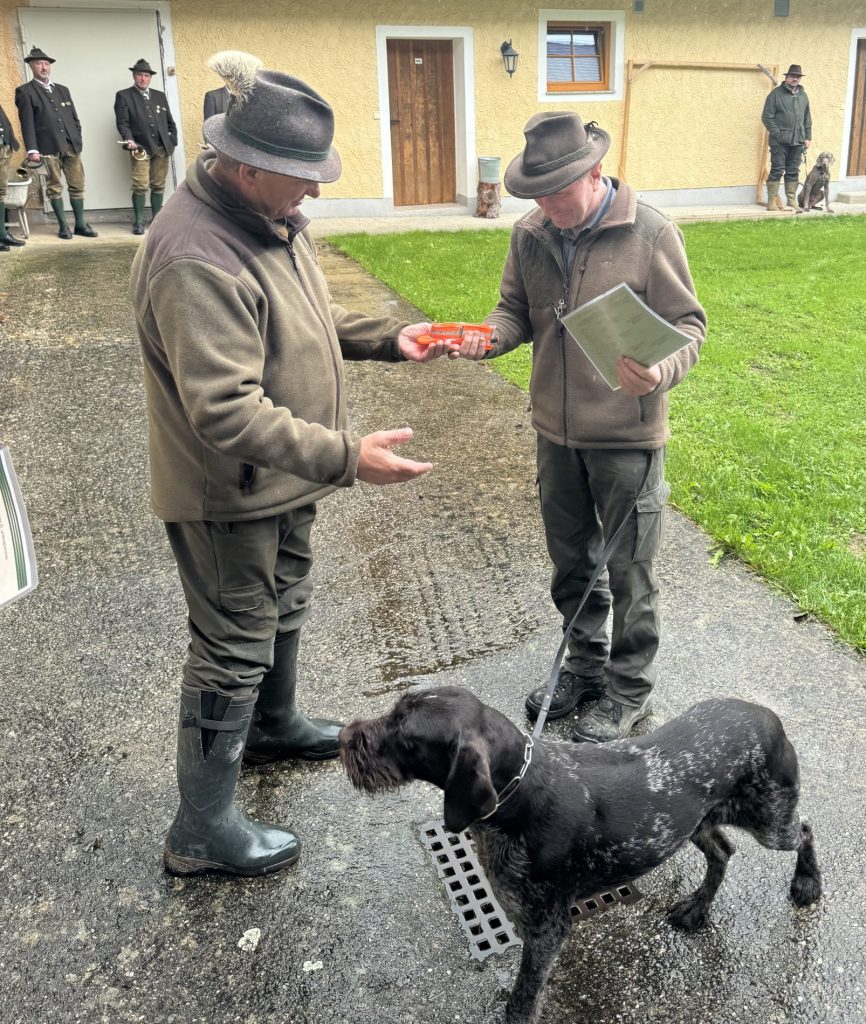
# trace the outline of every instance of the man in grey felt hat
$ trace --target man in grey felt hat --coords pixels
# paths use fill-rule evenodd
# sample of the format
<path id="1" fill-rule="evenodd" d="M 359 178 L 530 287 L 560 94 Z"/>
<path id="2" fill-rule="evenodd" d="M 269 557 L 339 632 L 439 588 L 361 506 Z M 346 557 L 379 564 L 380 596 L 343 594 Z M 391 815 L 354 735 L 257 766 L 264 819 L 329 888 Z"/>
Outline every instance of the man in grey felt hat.
<path id="1" fill-rule="evenodd" d="M 177 144 L 177 130 L 164 93 L 151 87 L 151 80 L 155 72 L 145 58 L 141 58 L 129 69 L 133 77 L 133 86 L 117 92 L 114 107 L 117 130 L 130 154 L 130 163 L 134 220 L 132 234 L 141 235 L 145 232 L 144 215 L 148 189 L 150 193 L 152 219 L 161 211 L 170 157 Z"/>
<path id="2" fill-rule="evenodd" d="M 638 198 L 629 184 L 603 175 L 601 162 L 611 142 L 607 132 L 576 114 L 556 112 L 535 114 L 525 126 L 525 149 L 506 168 L 505 185 L 514 196 L 534 199 L 538 207 L 515 224 L 501 283 L 499 303 L 485 321 L 495 327 L 493 351 L 485 351 L 481 335 L 467 335 L 460 355 L 471 358 L 495 357 L 529 341 L 533 346 L 533 369 L 530 386 L 533 425 L 537 433 L 537 465 L 540 502 L 548 549 L 554 568 L 550 592 L 567 628 L 606 542 L 629 514 L 624 534 L 571 633 L 548 717 L 566 717 L 591 700 L 599 702 L 575 724 L 574 740 L 599 743 L 623 737 L 651 712 L 656 672 L 653 663 L 659 640 L 658 587 L 652 564 L 662 536 L 667 489 L 662 473 L 668 436 L 668 394 L 696 362 L 706 331 L 706 317 L 694 291 L 680 231 L 662 214 Z M 623 356 L 617 362 L 618 389 L 612 390 L 560 322 L 565 314 L 624 282 L 661 317 L 686 334 L 689 340 L 679 352 L 650 367 Z M 525 703 L 530 718 L 539 715 L 545 686 L 530 691 Z M 647 465 L 650 473 L 635 509 L 629 513 Z M 607 621 L 612 604 L 612 631 L 608 638 Z"/>
<path id="3" fill-rule="evenodd" d="M 800 83 L 803 73 L 801 66 L 792 64 L 786 72 L 782 83 L 771 91 L 766 98 L 762 113 L 762 122 L 767 130 L 771 163 L 767 181 L 767 211 L 772 212 L 783 208 L 778 200 L 778 195 L 781 181 L 784 175 L 787 210 L 799 211 L 796 196 L 799 180 L 800 163 L 804 151 L 811 143 L 812 123 L 809 100 Z"/>
<path id="4" fill-rule="evenodd" d="M 263 70 L 249 54 L 225 53 L 210 60 L 233 94 L 226 113 L 209 118 L 203 130 L 212 150 L 202 154 L 151 229 L 133 264 L 131 289 L 144 360 L 153 508 L 165 525 L 188 605 L 190 642 L 181 687 L 178 750 L 179 809 L 167 837 L 164 859 L 168 871 L 183 875 L 214 871 L 251 876 L 280 870 L 298 859 L 301 841 L 287 829 L 250 820 L 233 803 L 242 758 L 254 764 L 297 758 L 319 760 L 337 756 L 340 722 L 306 716 L 296 705 L 299 634 L 310 613 L 310 535 L 318 501 L 337 489 L 362 481 L 379 485 L 414 480 L 432 466 L 401 457 L 392 450 L 411 439 L 410 428 L 358 435 L 348 427 L 342 359 L 428 360 L 445 353 L 444 342 L 426 348 L 415 340 L 430 327 L 350 312 L 331 301 L 300 204 L 341 175 L 340 157 L 332 144 L 334 124 L 332 107 L 306 83 L 285 73 Z"/>

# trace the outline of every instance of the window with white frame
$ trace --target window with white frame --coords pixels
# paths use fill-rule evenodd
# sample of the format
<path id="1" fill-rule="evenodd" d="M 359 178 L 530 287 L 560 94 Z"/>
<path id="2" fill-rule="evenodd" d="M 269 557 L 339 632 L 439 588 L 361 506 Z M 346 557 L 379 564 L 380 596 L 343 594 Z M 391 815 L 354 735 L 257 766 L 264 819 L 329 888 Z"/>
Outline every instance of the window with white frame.
<path id="1" fill-rule="evenodd" d="M 622 87 L 622 61 L 625 19 L 623 11 L 550 9 L 539 11 L 539 98 L 554 101 L 561 100 L 569 95 L 582 100 L 620 98 Z"/>
<path id="2" fill-rule="evenodd" d="M 607 23 L 580 23 L 551 21 L 547 23 L 546 78 L 547 92 L 608 91 L 610 87 L 610 44 L 612 36 L 611 25 Z"/>

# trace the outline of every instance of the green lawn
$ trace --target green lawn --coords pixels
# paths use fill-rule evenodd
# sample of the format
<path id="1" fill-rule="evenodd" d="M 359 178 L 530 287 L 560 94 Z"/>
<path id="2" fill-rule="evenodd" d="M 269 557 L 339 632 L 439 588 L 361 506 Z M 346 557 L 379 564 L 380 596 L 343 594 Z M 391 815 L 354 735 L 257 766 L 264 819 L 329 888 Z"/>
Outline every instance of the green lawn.
<path id="1" fill-rule="evenodd" d="M 852 644 L 866 651 L 866 251 L 866 218 L 815 216 L 758 221 L 686 225 L 683 230 L 698 293 L 709 314 L 709 335 L 700 363 L 671 396 L 672 439 L 667 467 L 673 502 L 719 542 L 716 558 L 732 551 Z M 499 231 L 337 237 L 330 240 L 434 319 L 480 320 L 494 306 L 509 234 Z M 525 389 L 529 377 L 529 345 L 494 362 L 495 370 Z"/>

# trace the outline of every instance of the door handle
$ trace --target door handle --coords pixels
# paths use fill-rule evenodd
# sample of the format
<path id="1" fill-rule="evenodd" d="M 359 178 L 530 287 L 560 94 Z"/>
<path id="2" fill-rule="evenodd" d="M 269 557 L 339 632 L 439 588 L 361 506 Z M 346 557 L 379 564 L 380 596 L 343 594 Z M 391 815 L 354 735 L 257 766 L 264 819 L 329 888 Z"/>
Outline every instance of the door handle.
<path id="1" fill-rule="evenodd" d="M 398 118 L 396 119 L 392 118 L 391 117 L 390 122 L 391 125 L 395 125 L 400 123 L 400 119 Z"/>

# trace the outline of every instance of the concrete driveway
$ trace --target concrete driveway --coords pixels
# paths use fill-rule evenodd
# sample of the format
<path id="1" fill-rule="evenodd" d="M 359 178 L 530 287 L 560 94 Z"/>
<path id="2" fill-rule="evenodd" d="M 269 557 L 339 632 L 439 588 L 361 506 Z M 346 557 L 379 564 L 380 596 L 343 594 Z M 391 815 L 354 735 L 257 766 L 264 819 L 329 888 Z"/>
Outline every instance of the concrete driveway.
<path id="1" fill-rule="evenodd" d="M 0 1020 L 6 1024 L 429 1024 L 498 1022 L 518 964 L 518 949 L 475 962 L 417 833 L 419 824 L 441 814 L 441 795 L 420 783 L 375 800 L 354 793 L 337 764 L 291 765 L 244 773 L 239 799 L 251 815 L 294 826 L 306 845 L 298 866 L 273 878 L 176 880 L 162 873 L 161 844 L 175 808 L 174 745 L 178 681 L 186 642 L 183 600 L 161 526 L 149 513 L 144 409 L 138 350 L 125 287 L 135 241 L 118 238 L 90 248 L 82 241 L 39 245 L 1 256 L 0 438 L 10 445 L 31 515 L 41 579 L 37 592 L 0 612 L 0 922 Z M 547 1024 L 783 1024 L 861 1024 L 865 1020 L 866 662 L 814 622 L 795 622 L 796 608 L 733 560 L 711 568 L 706 536 L 673 513 L 660 565 L 665 626 L 655 724 L 708 695 L 737 695 L 766 703 L 781 715 L 802 759 L 802 811 L 814 825 L 827 893 L 818 907 L 797 911 L 787 899 L 794 855 L 770 853 L 742 834 L 707 932 L 694 937 L 675 933 L 664 920 L 664 908 L 699 884 L 703 857 L 688 848 L 639 883 L 646 898 L 575 926 L 556 967 L 542 1020 Z M 548 567 L 533 490 L 533 440 L 525 396 L 480 365 L 440 361 L 430 366 L 349 365 L 352 419 L 360 432 L 410 423 L 417 432 L 410 451 L 436 464 L 417 484 L 377 489 L 361 485 L 323 502 L 316 531 L 316 609 L 302 648 L 302 695 L 311 709 L 344 717 L 383 711 L 408 685 L 460 684 L 522 724 L 523 693 L 546 677 L 558 642 L 558 624 L 547 594 Z M 332 252 L 324 261 L 338 302 L 372 311 L 405 308 L 396 296 Z M 566 723 L 552 723 L 551 734 L 566 736 Z"/>

